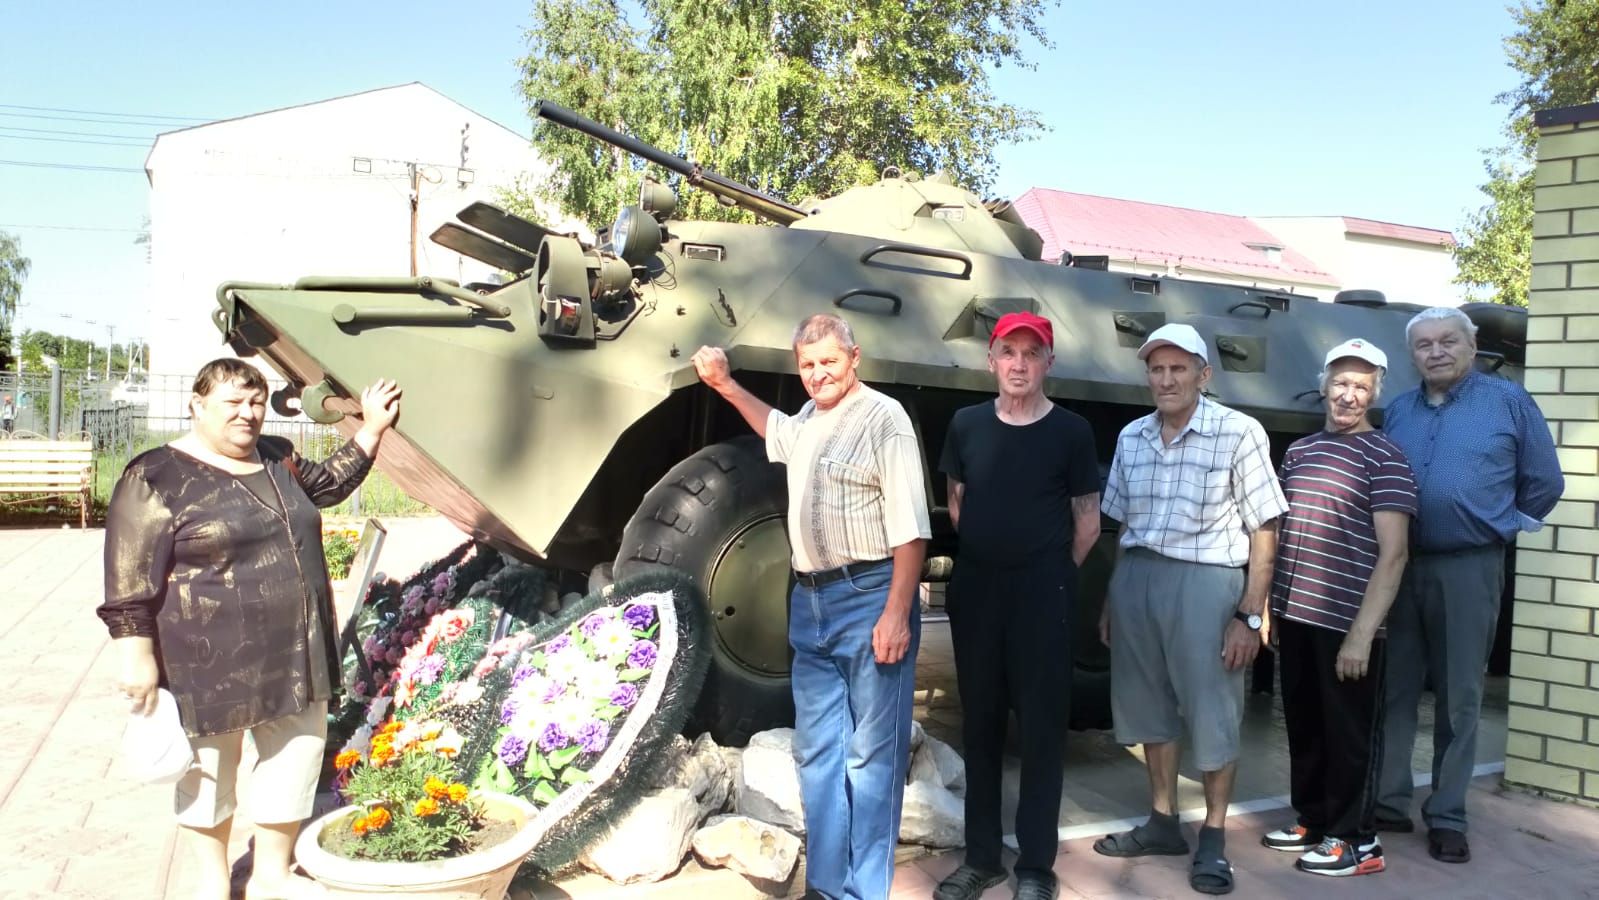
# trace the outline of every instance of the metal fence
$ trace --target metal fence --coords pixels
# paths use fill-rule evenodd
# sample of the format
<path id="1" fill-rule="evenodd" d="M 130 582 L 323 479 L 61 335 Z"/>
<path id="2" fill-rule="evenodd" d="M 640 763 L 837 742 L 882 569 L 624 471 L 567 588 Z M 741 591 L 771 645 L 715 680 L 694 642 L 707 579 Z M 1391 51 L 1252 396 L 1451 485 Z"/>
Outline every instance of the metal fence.
<path id="1" fill-rule="evenodd" d="M 96 460 L 95 500 L 106 503 L 115 480 L 132 456 L 177 437 L 188 428 L 188 407 L 193 376 L 160 374 L 108 381 L 89 371 L 61 371 L 59 399 L 52 395 L 52 372 L 30 370 L 23 372 L 0 371 L 0 407 L 9 396 L 16 412 L 10 433 L 0 433 L 0 439 L 89 439 L 93 444 Z M 276 415 L 269 406 L 263 432 L 290 438 L 305 456 L 320 460 L 344 441 L 332 426 L 314 423 L 305 418 L 286 419 Z M 59 429 L 56 434 L 50 434 L 53 408 L 59 403 Z M 268 380 L 272 391 L 282 386 L 282 381 Z"/>

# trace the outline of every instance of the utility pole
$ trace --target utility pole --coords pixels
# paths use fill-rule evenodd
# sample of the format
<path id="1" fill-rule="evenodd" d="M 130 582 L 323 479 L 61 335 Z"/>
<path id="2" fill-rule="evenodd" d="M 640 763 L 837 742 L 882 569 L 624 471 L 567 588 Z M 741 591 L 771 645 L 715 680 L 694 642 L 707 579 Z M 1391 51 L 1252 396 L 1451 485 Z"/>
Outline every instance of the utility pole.
<path id="1" fill-rule="evenodd" d="M 107 324 L 108 336 L 108 348 L 105 363 L 105 380 L 110 381 L 112 355 L 114 354 L 114 338 L 115 326 Z"/>
<path id="2" fill-rule="evenodd" d="M 418 275 L 417 256 L 419 198 L 419 168 L 415 162 L 407 162 L 410 191 L 409 196 L 410 218 L 410 275 L 414 277 Z"/>

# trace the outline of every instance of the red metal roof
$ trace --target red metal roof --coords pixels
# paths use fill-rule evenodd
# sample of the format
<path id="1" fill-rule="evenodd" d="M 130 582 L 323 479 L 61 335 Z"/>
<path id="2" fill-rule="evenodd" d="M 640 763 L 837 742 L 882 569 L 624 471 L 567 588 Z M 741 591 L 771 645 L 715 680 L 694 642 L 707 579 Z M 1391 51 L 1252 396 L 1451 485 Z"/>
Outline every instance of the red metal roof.
<path id="1" fill-rule="evenodd" d="M 1108 255 L 1117 260 L 1133 260 L 1155 266 L 1170 264 L 1185 269 L 1242 277 L 1251 277 L 1334 286 L 1337 280 L 1309 258 L 1245 217 L 1185 208 L 1033 187 L 1016 199 L 1016 209 L 1026 223 L 1044 238 L 1043 259 L 1057 259 L 1063 249 L 1078 255 Z M 1250 244 L 1281 247 L 1280 258 L 1274 262 Z"/>
<path id="2" fill-rule="evenodd" d="M 1343 220 L 1346 233 L 1448 247 L 1455 245 L 1455 240 L 1449 231 L 1390 223 L 1373 220 L 1344 216 Z"/>

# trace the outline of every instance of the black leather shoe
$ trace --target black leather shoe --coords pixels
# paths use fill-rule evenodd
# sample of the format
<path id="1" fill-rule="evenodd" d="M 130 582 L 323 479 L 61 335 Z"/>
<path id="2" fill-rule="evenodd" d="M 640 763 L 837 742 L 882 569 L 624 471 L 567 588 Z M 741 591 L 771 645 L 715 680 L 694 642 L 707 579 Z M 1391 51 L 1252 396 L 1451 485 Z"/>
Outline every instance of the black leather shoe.
<path id="1" fill-rule="evenodd" d="M 1471 857 L 1469 845 L 1465 833 L 1456 830 L 1437 828 L 1430 828 L 1428 834 L 1429 855 L 1436 860 L 1447 863 L 1467 863 Z"/>

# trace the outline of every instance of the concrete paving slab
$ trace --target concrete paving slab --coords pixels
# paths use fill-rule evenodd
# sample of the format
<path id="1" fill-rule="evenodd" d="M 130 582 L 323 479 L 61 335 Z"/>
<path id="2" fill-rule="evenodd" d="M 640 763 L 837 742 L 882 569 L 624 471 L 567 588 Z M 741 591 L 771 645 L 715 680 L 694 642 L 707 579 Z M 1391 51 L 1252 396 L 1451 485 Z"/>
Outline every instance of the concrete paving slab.
<path id="1" fill-rule="evenodd" d="M 0 631 L 15 649 L 6 702 L 0 709 L 0 848 L 9 866 L 0 893 L 7 897 L 113 897 L 123 900 L 187 897 L 193 886 L 171 819 L 171 788 L 137 785 L 120 776 L 115 759 L 125 717 L 124 703 L 114 690 L 115 660 L 93 610 L 100 600 L 103 531 L 70 529 L 0 529 Z M 1272 803 L 1286 791 L 1287 766 L 1280 707 L 1270 696 L 1251 696 L 1245 733 L 1246 759 L 1236 800 L 1254 810 L 1230 819 L 1229 850 L 1238 875 L 1237 897 L 1354 894 L 1364 897 L 1571 897 L 1599 895 L 1599 811 L 1500 790 L 1496 774 L 1475 781 L 1471 799 L 1474 862 L 1448 867 L 1427 857 L 1424 834 L 1385 836 L 1390 870 L 1379 875 L 1350 879 L 1320 879 L 1292 870 L 1292 857 L 1260 848 L 1257 833 L 1280 823 L 1285 814 Z M 1147 787 L 1137 749 L 1120 747 L 1105 733 L 1074 733 L 1068 741 L 1061 819 L 1064 839 L 1057 862 L 1065 897 L 1188 897 L 1186 858 L 1108 861 L 1090 848 L 1100 829 L 1147 813 Z M 728 870 L 707 870 L 691 860 L 673 877 L 658 884 L 621 887 L 589 874 L 536 888 L 536 900 L 551 898 L 733 898 L 762 896 L 760 889 Z M 919 660 L 916 715 L 928 732 L 960 748 L 960 712 L 947 625 L 928 623 Z M 390 537 L 379 566 L 392 574 L 412 570 L 455 547 L 464 537 L 444 520 L 390 520 Z M 894 884 L 895 897 L 924 897 L 960 860 L 959 852 L 934 855 L 906 847 Z M 1505 702 L 1503 680 L 1491 680 L 1479 757 L 1486 763 L 1502 758 Z M 1197 773 L 1185 765 L 1181 803 L 1192 810 L 1201 806 Z M 241 819 L 234 831 L 233 855 L 243 856 L 249 829 Z M 1005 777 L 1007 815 L 1013 810 L 1018 779 L 1012 770 Z M 1430 746 L 1416 747 L 1417 771 L 1430 768 Z M 984 896 L 1009 898 L 1012 888 L 1002 885 Z M 801 872 L 786 894 L 796 896 L 804 889 Z M 1419 734 L 1428 734 L 1430 710 L 1424 706 Z"/>

